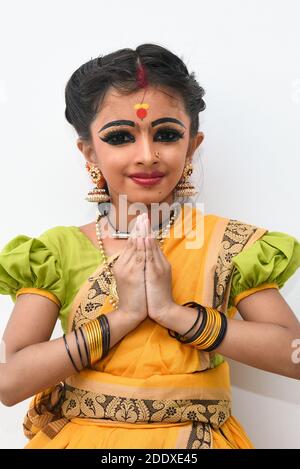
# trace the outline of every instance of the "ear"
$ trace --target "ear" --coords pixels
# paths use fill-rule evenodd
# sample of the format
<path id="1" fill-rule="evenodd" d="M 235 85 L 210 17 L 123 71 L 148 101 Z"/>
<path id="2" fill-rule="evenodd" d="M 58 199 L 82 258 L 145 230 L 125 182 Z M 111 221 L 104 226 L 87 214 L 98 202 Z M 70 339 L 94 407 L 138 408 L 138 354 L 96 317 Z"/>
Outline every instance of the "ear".
<path id="1" fill-rule="evenodd" d="M 76 143 L 78 148 L 83 154 L 87 162 L 89 162 L 93 164 L 93 165 L 97 165 L 97 159 L 92 143 L 86 140 L 84 140 L 80 138 L 78 138 Z"/>
<path id="2" fill-rule="evenodd" d="M 204 138 L 204 133 L 202 132 L 197 132 L 196 136 L 191 139 L 188 147 L 187 154 L 187 158 L 191 159 L 195 151 L 199 146 L 202 142 Z"/>

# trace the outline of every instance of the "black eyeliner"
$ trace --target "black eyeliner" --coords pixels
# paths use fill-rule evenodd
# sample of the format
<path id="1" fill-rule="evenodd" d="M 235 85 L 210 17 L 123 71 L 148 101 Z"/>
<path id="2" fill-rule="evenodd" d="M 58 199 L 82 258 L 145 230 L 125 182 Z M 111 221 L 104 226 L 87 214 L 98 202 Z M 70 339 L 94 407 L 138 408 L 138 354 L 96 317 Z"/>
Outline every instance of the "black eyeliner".
<path id="1" fill-rule="evenodd" d="M 121 135 L 128 135 L 131 137 L 133 136 L 126 130 L 121 130 L 123 129 L 116 130 L 116 129 L 108 132 L 102 137 L 98 136 L 102 141 L 107 142 L 111 137 Z M 180 130 L 169 127 L 162 127 L 157 130 L 156 134 L 162 132 L 167 132 L 172 133 L 178 137 L 183 139 L 185 132 Z M 168 142 L 172 143 L 172 141 L 172 140 Z M 125 143 L 129 143 L 127 142 L 122 142 Z"/>

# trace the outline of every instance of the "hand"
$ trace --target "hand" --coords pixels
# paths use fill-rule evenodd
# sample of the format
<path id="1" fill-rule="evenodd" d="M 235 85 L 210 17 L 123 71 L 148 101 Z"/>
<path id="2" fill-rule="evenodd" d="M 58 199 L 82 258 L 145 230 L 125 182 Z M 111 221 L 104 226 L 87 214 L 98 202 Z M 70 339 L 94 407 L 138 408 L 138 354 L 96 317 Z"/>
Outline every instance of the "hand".
<path id="1" fill-rule="evenodd" d="M 161 250 L 159 243 L 155 238 L 151 228 L 147 214 L 144 219 L 145 249 L 146 257 L 145 276 L 146 292 L 148 315 L 149 317 L 157 322 L 163 322 L 163 319 L 174 305 L 174 301 L 172 295 L 172 272 L 171 265 L 166 257 Z"/>
<path id="2" fill-rule="evenodd" d="M 139 235 L 139 217 L 138 215 L 136 223 L 129 238 L 128 239 L 124 248 L 112 268 L 112 271 L 116 281 L 119 300 L 119 308 L 123 311 L 141 322 L 147 317 L 147 308 L 145 284 L 145 275 L 144 271 L 145 267 L 145 251 L 144 238 Z"/>

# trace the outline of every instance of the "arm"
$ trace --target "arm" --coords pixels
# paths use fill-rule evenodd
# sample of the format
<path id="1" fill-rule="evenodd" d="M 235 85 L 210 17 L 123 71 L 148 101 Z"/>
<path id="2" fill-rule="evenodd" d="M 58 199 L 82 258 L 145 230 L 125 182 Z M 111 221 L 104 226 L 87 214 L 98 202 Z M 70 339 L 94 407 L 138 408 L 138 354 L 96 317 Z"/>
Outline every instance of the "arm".
<path id="1" fill-rule="evenodd" d="M 9 320 L 2 339 L 5 343 L 6 355 L 6 363 L 0 363 L 0 400 L 4 405 L 12 406 L 49 387 L 58 383 L 76 372 L 70 360 L 62 337 L 50 340 L 58 315 L 59 306 L 44 296 L 33 294 L 23 294 L 18 296 L 11 316 Z M 109 322 L 111 335 L 110 347 L 114 346 L 124 336 L 137 327 L 140 321 L 121 310 L 106 313 Z M 71 332 L 65 335 L 72 356 L 78 369 L 82 368 L 76 342 L 75 333 Z M 78 337 L 83 358 L 87 364 L 87 359 L 81 334 L 79 332 Z"/>
<path id="2" fill-rule="evenodd" d="M 277 289 L 265 289 L 250 295 L 239 302 L 237 308 L 244 321 L 233 319 L 228 319 L 227 331 L 224 339 L 220 345 L 215 351 L 229 358 L 260 369 L 296 379 L 300 379 L 300 363 L 293 363 L 292 357 L 293 349 L 292 344 L 295 339 L 300 339 L 300 323 L 287 303 Z M 161 325 L 182 334 L 192 326 L 197 316 L 197 311 L 189 307 L 175 304 L 166 314 L 162 315 Z"/>

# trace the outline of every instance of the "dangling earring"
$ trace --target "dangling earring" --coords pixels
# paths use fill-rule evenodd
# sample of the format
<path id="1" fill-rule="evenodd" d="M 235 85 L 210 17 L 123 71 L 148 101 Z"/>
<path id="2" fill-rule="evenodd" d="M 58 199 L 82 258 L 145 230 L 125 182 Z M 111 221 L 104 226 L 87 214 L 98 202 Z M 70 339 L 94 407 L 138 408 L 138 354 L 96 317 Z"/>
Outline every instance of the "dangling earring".
<path id="1" fill-rule="evenodd" d="M 86 163 L 86 167 L 92 179 L 93 183 L 97 184 L 96 185 L 93 190 L 89 191 L 88 194 L 84 199 L 90 202 L 106 202 L 110 200 L 110 195 L 105 191 L 104 187 L 105 183 L 105 180 L 99 168 L 95 166 L 91 166 L 87 161 Z"/>
<path id="2" fill-rule="evenodd" d="M 198 192 L 188 179 L 191 175 L 193 172 L 193 167 L 191 163 L 188 163 L 184 168 L 182 176 L 180 180 L 176 186 L 174 192 L 175 197 L 179 197 L 192 196 L 197 194 Z"/>

